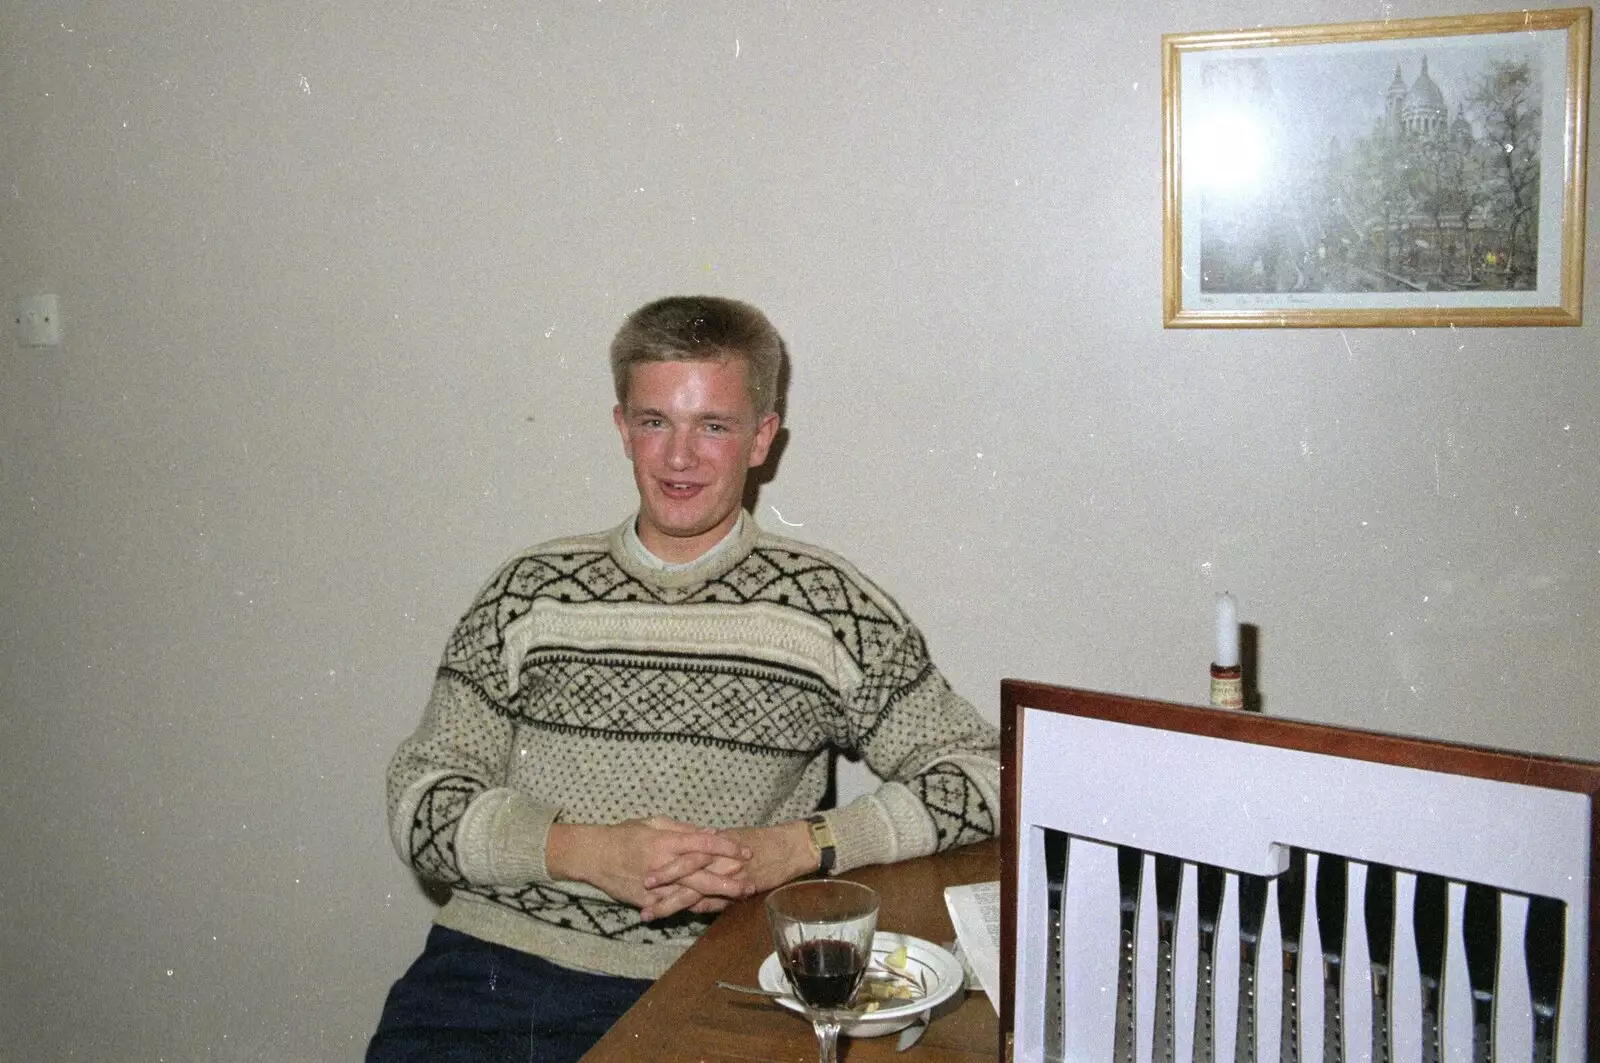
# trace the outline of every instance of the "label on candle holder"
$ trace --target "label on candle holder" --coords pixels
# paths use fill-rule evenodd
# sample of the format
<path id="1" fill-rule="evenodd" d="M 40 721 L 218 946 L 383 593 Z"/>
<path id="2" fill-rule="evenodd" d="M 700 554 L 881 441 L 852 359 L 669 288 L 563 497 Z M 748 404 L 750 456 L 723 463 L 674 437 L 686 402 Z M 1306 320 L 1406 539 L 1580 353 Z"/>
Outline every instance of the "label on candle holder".
<path id="1" fill-rule="evenodd" d="M 1210 704 L 1215 707 L 1240 710 L 1244 708 L 1242 672 L 1239 668 L 1225 669 L 1213 667 L 1211 674 Z"/>

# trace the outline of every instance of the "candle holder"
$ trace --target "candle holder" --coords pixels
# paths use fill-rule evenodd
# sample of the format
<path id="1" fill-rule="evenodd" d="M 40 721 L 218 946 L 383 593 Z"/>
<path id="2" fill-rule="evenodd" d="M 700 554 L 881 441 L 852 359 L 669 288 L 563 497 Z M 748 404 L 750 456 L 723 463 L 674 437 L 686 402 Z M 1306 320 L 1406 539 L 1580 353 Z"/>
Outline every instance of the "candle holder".
<path id="1" fill-rule="evenodd" d="M 1243 671 L 1241 665 L 1223 666 L 1212 664 L 1210 670 L 1211 679 L 1210 694 L 1210 704 L 1215 707 L 1239 710 L 1244 710 Z"/>

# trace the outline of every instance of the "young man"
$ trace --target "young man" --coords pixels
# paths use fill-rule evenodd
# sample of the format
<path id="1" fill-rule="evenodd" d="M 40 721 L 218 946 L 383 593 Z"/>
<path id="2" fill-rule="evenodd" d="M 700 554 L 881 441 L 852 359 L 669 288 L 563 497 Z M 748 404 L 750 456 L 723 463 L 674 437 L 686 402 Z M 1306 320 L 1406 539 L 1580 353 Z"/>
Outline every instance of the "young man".
<path id="1" fill-rule="evenodd" d="M 741 506 L 748 472 L 764 462 L 780 424 L 775 409 L 782 341 L 758 309 L 732 300 L 699 297 L 660 299 L 629 316 L 612 345 L 616 424 L 640 494 L 638 512 L 616 529 L 534 546 L 502 566 L 451 635 L 420 729 L 402 743 L 388 769 L 388 799 L 394 844 L 410 868 L 452 888 L 421 957 L 391 991 L 367 1060 L 576 1060 L 702 932 L 710 916 L 735 900 L 802 876 L 923 855 L 993 835 L 999 806 L 996 730 L 950 689 L 929 660 L 920 633 L 887 595 L 835 554 L 764 532 Z M 863 759 L 885 782 L 842 808 L 819 811 L 834 750 Z"/>

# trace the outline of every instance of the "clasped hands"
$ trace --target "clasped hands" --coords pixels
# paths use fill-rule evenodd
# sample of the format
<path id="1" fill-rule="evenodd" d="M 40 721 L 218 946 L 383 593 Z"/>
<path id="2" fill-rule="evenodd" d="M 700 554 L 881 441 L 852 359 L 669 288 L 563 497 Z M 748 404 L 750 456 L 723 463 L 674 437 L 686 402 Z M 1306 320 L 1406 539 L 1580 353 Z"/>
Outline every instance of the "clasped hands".
<path id="1" fill-rule="evenodd" d="M 611 825 L 557 824 L 551 826 L 545 855 L 550 876 L 587 882 L 617 900 L 639 907 L 646 923 L 684 911 L 702 914 L 720 911 L 733 901 L 774 887 L 817 868 L 817 859 L 804 821 L 793 821 L 766 827 L 715 830 L 663 817 L 648 817 Z"/>

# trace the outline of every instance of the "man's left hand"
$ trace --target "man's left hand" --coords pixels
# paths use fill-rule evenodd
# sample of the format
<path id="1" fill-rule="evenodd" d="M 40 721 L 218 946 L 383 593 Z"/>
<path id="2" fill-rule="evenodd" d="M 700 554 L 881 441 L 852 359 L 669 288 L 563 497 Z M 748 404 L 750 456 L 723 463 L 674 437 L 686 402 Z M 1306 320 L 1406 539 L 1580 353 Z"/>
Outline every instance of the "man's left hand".
<path id="1" fill-rule="evenodd" d="M 751 852 L 749 859 L 738 861 L 721 857 L 713 858 L 707 865 L 676 877 L 671 874 L 677 867 L 660 867 L 646 876 L 645 885 L 652 893 L 652 900 L 646 907 L 646 918 L 684 909 L 699 914 L 718 912 L 740 896 L 727 891 L 724 884 L 730 877 L 749 883 L 755 893 L 769 890 L 818 869 L 818 855 L 811 843 L 808 825 L 803 821 L 791 821 L 768 827 L 740 828 L 721 830 L 717 833 L 743 846 Z M 686 904 L 691 893 L 698 895 L 698 899 Z"/>
<path id="2" fill-rule="evenodd" d="M 766 891 L 817 870 L 820 858 L 812 844 L 808 824 L 800 819 L 768 827 L 731 829 L 718 832 L 748 848 L 752 855 L 743 862 L 743 876 L 757 892 Z M 707 870 L 713 870 L 717 864 L 714 860 Z"/>

